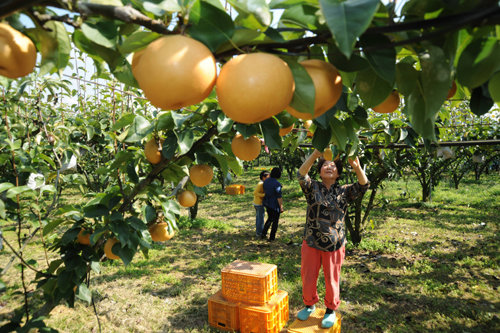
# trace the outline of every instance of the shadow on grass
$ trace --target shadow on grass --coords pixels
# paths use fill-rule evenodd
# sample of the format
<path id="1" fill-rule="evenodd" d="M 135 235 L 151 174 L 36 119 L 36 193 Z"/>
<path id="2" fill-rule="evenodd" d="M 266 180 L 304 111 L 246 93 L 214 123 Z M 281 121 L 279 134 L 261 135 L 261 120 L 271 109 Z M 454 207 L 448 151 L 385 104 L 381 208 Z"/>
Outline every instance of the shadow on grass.
<path id="1" fill-rule="evenodd" d="M 342 285 L 341 299 L 359 303 L 362 311 L 344 313 L 343 332 L 423 332 L 433 330 L 444 332 L 498 332 L 500 303 L 486 299 L 465 288 L 481 282 L 496 294 L 500 286 L 496 277 L 461 261 L 469 257 L 484 256 L 494 261 L 498 256 L 498 245 L 500 237 L 489 230 L 490 235 L 472 242 L 446 236 L 448 231 L 453 231 L 457 234 L 471 232 L 470 219 L 495 218 L 488 211 L 471 213 L 452 213 L 457 210 L 437 209 L 409 204 L 397 208 L 415 208 L 416 212 L 399 209 L 395 214 L 402 214 L 416 226 L 422 219 L 422 209 L 432 224 L 433 239 L 414 239 L 398 243 L 407 251 L 405 255 L 390 252 L 382 247 L 362 257 L 361 251 L 354 250 L 349 253 L 342 277 L 346 279 Z M 301 231 L 293 235 L 279 234 L 277 241 L 270 243 L 254 238 L 253 224 L 247 227 L 224 230 L 202 227 L 179 231 L 175 238 L 168 242 L 154 245 L 155 255 L 153 260 L 134 260 L 129 267 L 109 275 L 95 278 L 109 279 L 155 273 L 180 275 L 177 281 L 145 287 L 143 291 L 163 299 L 179 297 L 178 304 L 165 304 L 174 308 L 173 314 L 165 322 L 162 331 L 175 331 L 218 332 L 207 326 L 208 320 L 207 302 L 215 287 L 220 287 L 220 272 L 222 268 L 236 259 L 272 263 L 278 266 L 279 289 L 289 292 L 290 310 L 290 324 L 295 318 L 296 311 L 302 306 L 300 270 L 300 246 L 288 239 L 300 239 Z M 352 270 L 361 277 L 361 282 L 353 283 L 348 280 Z M 319 281 L 320 301 L 321 307 L 325 288 Z M 370 269 L 364 262 L 375 262 L 375 269 Z M 456 295 L 462 294 L 468 295 L 467 299 Z M 451 251 L 437 251 L 446 247 Z M 249 219 L 253 221 L 253 215 Z"/>

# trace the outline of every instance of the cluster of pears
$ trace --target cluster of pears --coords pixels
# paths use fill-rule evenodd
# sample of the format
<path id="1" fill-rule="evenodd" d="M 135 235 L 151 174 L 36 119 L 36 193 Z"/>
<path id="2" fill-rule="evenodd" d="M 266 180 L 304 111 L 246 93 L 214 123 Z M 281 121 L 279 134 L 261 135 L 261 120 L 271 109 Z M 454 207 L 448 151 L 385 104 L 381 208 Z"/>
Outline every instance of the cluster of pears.
<path id="1" fill-rule="evenodd" d="M 313 59 L 300 62 L 312 78 L 316 91 L 314 115 L 299 112 L 290 107 L 295 88 L 294 78 L 287 63 L 275 55 L 264 53 L 241 54 L 233 58 L 223 65 L 218 76 L 215 57 L 204 44 L 189 37 L 178 35 L 160 37 L 133 55 L 132 70 L 139 85 L 150 102 L 157 107 L 168 110 L 189 106 L 203 101 L 210 93 L 215 85 L 219 103 L 223 112 L 230 118 L 237 122 L 247 124 L 256 123 L 274 116 L 285 109 L 297 118 L 308 119 L 321 115 L 336 103 L 342 93 L 342 79 L 334 66 L 327 62 Z"/>
<path id="2" fill-rule="evenodd" d="M 202 43 L 186 36 L 173 35 L 158 38 L 143 49 L 134 54 L 132 64 L 133 74 L 148 100 L 157 107 L 168 110 L 186 107 L 203 101 L 215 87 L 219 104 L 223 112 L 230 118 L 239 123 L 250 124 L 259 122 L 274 116 L 286 109 L 292 115 L 301 119 L 309 119 L 319 116 L 335 105 L 342 92 L 342 78 L 332 64 L 321 60 L 306 60 L 301 63 L 312 78 L 316 91 L 314 115 L 298 112 L 290 106 L 295 88 L 295 82 L 291 71 L 286 62 L 274 55 L 266 53 L 255 53 L 238 55 L 224 64 L 217 76 L 216 61 L 211 51 Z M 261 141 L 256 137 L 245 138 L 237 134 L 232 143 L 232 149 L 236 156 L 244 160 L 251 160 L 257 157 L 261 148 Z M 147 155 L 157 155 L 149 160 L 157 164 L 161 159 L 161 153 L 154 149 L 155 145 L 148 142 L 149 147 Z M 294 127 L 281 128 L 281 135 L 284 135 Z"/>

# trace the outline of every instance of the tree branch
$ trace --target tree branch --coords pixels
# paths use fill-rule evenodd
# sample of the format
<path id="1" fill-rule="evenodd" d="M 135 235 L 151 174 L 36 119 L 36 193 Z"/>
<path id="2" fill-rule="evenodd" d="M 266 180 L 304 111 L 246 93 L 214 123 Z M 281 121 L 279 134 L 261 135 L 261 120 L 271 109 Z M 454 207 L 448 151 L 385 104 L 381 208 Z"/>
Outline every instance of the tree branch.
<path id="1" fill-rule="evenodd" d="M 61 7 L 57 0 L 2 0 L 0 3 L 0 20 L 18 11 L 23 10 L 30 8 L 35 5 L 40 6 L 44 5 L 49 6 Z"/>
<path id="2" fill-rule="evenodd" d="M 442 27 L 445 26 L 452 26 L 458 28 L 474 23 L 479 24 L 486 24 L 490 23 L 495 24 L 495 22 L 489 22 L 488 19 L 495 18 L 495 15 L 499 14 L 500 10 L 500 6 L 489 6 L 491 7 L 481 8 L 476 11 L 469 11 L 462 13 L 451 15 L 438 17 L 433 19 L 421 20 L 394 24 L 376 27 L 371 27 L 366 30 L 364 34 L 371 34 L 390 33 L 414 30 L 418 30 Z"/>
<path id="3" fill-rule="evenodd" d="M 391 43 L 371 46 L 364 50 L 371 50 L 389 48 L 410 44 L 439 37 L 449 32 L 468 26 L 495 25 L 500 21 L 500 6 L 494 5 L 458 14 L 440 17 L 432 19 L 398 23 L 385 26 L 368 28 L 363 34 L 370 34 L 391 33 L 412 30 L 428 30 L 434 28 L 442 28 L 428 33 L 424 33 L 417 37 Z M 140 25 L 160 34 L 176 34 L 178 31 L 172 31 L 160 20 L 153 20 L 130 6 L 114 6 L 79 2 L 77 10 L 82 17 L 98 15 Z M 216 54 L 219 59 L 239 53 L 241 48 L 278 53 L 280 49 L 286 49 L 296 55 L 292 52 L 304 51 L 312 44 L 327 44 L 331 38 L 331 34 L 328 30 L 317 36 L 301 38 L 280 43 L 258 44 L 250 44 Z M 61 0 L 64 6 L 53 0 L 5 0 L 0 5 L 0 18 L 7 16 L 17 11 L 26 9 L 34 5 L 43 6 L 51 5 L 57 7 L 68 9 L 70 7 L 66 0 Z M 35 17 L 42 22 L 50 20 L 57 20 L 73 25 L 77 24 L 66 16 L 53 16 L 42 14 Z"/>
<path id="4" fill-rule="evenodd" d="M 120 20 L 127 23 L 132 23 L 140 25 L 158 33 L 167 35 L 170 34 L 175 34 L 175 32 L 168 30 L 168 28 L 161 20 L 153 20 L 130 6 L 124 6 L 120 7 L 116 6 L 95 4 L 93 3 L 86 3 L 80 2 L 78 5 L 78 10 L 82 16 L 90 16 L 99 15 L 110 18 Z"/>
<path id="5" fill-rule="evenodd" d="M 30 9 L 29 11 L 33 18 L 37 20 L 40 24 L 42 27 L 46 22 L 53 21 L 58 21 L 72 26 L 77 29 L 80 28 L 80 24 L 76 22 L 67 14 L 59 16 L 53 16 L 48 14 L 44 14 L 37 11 L 34 11 Z"/>
<path id="6" fill-rule="evenodd" d="M 165 159 L 156 164 L 152 171 L 148 174 L 146 178 L 144 179 L 134 187 L 132 191 L 124 200 L 118 211 L 120 212 L 124 212 L 128 210 L 132 204 L 136 195 L 146 188 L 151 182 L 155 180 L 158 175 L 162 172 L 169 163 L 174 162 L 178 160 L 184 156 L 188 156 L 193 154 L 202 144 L 209 141 L 211 137 L 217 133 L 217 128 L 214 124 L 198 141 L 196 141 L 193 145 L 189 151 L 182 155 L 177 156 L 171 159 Z"/>
<path id="7" fill-rule="evenodd" d="M 19 253 L 18 254 L 15 250 L 6 239 L 3 235 L 0 235 L 0 236 L 3 240 L 3 241 L 11 250 L 14 254 L 16 256 L 19 258 L 23 265 L 40 274 L 45 277 L 49 277 L 54 278 L 58 276 L 52 274 L 48 274 L 38 270 L 26 262 Z"/>

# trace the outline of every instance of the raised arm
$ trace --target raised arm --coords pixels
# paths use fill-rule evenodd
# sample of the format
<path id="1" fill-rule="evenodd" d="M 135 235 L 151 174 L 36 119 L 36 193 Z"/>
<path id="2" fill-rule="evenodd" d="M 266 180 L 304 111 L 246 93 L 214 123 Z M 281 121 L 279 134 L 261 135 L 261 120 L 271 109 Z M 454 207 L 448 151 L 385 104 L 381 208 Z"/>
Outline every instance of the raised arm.
<path id="1" fill-rule="evenodd" d="M 361 167 L 358 156 L 354 160 L 350 159 L 348 159 L 349 164 L 350 164 L 357 176 L 359 184 L 362 185 L 364 185 L 368 183 L 368 180 L 366 175 L 364 171 Z"/>
<path id="2" fill-rule="evenodd" d="M 300 175 L 304 176 L 307 175 L 310 169 L 316 160 L 316 159 L 322 155 L 316 148 L 306 159 L 301 166 L 298 171 L 300 174 Z"/>

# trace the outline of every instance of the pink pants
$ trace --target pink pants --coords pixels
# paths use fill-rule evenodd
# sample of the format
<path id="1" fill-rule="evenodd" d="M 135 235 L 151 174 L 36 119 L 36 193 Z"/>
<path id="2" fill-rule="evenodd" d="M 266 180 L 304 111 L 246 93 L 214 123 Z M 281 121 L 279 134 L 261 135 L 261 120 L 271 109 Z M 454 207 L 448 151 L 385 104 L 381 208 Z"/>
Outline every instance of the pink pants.
<path id="1" fill-rule="evenodd" d="M 324 274 L 326 291 L 325 296 L 325 307 L 335 310 L 340 306 L 340 298 L 339 281 L 341 268 L 345 255 L 345 246 L 341 247 L 339 250 L 332 252 L 322 251 L 308 246 L 303 240 L 301 252 L 301 269 L 302 285 L 303 301 L 305 305 L 310 306 L 318 302 L 317 283 L 320 268 L 322 265 Z"/>

